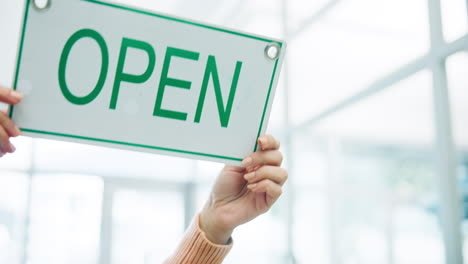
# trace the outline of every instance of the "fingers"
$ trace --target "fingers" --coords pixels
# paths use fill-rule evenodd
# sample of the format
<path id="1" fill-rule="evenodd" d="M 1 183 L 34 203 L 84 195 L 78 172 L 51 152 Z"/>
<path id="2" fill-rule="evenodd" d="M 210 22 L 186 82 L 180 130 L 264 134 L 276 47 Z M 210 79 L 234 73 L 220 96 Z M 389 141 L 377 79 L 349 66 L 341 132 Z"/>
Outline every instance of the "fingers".
<path id="1" fill-rule="evenodd" d="M 242 163 L 247 169 L 249 171 L 256 168 L 260 166 L 267 165 L 280 166 L 283 160 L 283 156 L 281 152 L 277 150 L 270 150 L 266 151 L 259 151 L 251 154 L 245 158 L 242 162 Z"/>
<path id="2" fill-rule="evenodd" d="M 10 143 L 8 134 L 3 127 L 0 126 L 0 152 L 7 153 L 13 153 L 15 150 L 14 146 Z"/>
<path id="3" fill-rule="evenodd" d="M 270 180 L 277 184 L 281 186 L 284 184 L 288 177 L 288 173 L 285 169 L 275 166 L 263 166 L 257 170 L 246 174 L 245 173 L 244 178 L 248 183 L 249 184 L 253 184 L 259 182 L 263 180 Z"/>
<path id="4" fill-rule="evenodd" d="M 11 137 L 15 137 L 20 135 L 21 133 L 19 129 L 9 117 L 4 113 L 0 112 L 0 127 L 3 127 L 5 131 Z"/>
<path id="5" fill-rule="evenodd" d="M 280 143 L 276 138 L 271 135 L 264 135 L 260 137 L 259 136 L 258 142 L 260 146 L 261 150 L 278 150 L 280 146 Z"/>
<path id="6" fill-rule="evenodd" d="M 266 193 L 268 199 L 267 201 L 269 206 L 270 206 L 281 196 L 282 192 L 282 187 L 274 182 L 268 179 L 256 183 L 252 184 L 251 184 L 247 186 L 247 188 L 256 193 Z"/>
<path id="7" fill-rule="evenodd" d="M 11 89 L 10 89 L 3 87 L 0 86 L 0 102 L 2 102 L 8 104 L 13 104 L 13 105 L 18 103 L 22 100 L 24 96 L 20 93 Z"/>
<path id="8" fill-rule="evenodd" d="M 9 139 L 11 137 L 15 137 L 20 135 L 21 133 L 19 129 L 7 115 L 8 110 L 1 110 L 0 113 L 0 157 L 4 156 L 7 153 L 12 153 L 15 151 L 15 147 L 11 143 Z M 20 93 L 11 89 L 6 88 L 0 86 L 0 102 L 12 105 L 19 103 L 23 99 L 23 95 Z"/>
<path id="9" fill-rule="evenodd" d="M 245 158 L 242 162 L 243 166 L 248 170 L 246 171 L 251 171 L 264 165 L 269 165 L 280 166 L 283 160 L 282 153 L 278 150 L 280 146 L 280 142 L 277 139 L 270 135 L 263 135 L 258 140 L 261 150 L 251 154 Z"/>

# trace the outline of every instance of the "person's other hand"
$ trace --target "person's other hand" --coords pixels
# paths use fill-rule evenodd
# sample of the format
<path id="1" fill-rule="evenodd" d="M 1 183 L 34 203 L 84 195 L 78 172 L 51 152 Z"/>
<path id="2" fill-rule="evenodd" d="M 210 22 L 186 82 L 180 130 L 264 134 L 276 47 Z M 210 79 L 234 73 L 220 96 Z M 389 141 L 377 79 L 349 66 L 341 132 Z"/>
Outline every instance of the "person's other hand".
<path id="1" fill-rule="evenodd" d="M 269 210 L 282 193 L 282 187 L 288 177 L 287 171 L 280 167 L 283 159 L 283 157 L 279 149 L 280 143 L 273 136 L 267 135 L 259 138 L 258 140 L 261 150 L 251 154 L 244 159 L 242 163 L 246 167 L 225 166 L 214 184 L 210 197 L 200 215 L 200 227 L 205 233 L 208 239 L 214 243 L 226 245 L 235 227 L 250 221 Z"/>
<path id="2" fill-rule="evenodd" d="M 19 129 L 9 117 L 8 118 L 7 110 L 3 110 L 5 111 L 0 111 L 0 157 L 4 156 L 7 153 L 12 153 L 15 151 L 15 147 L 13 145 L 10 141 L 10 138 L 13 137 L 19 136 L 21 133 Z M 19 103 L 23 99 L 23 95 L 16 91 L 0 86 L 0 102 L 10 105 L 14 105 Z"/>

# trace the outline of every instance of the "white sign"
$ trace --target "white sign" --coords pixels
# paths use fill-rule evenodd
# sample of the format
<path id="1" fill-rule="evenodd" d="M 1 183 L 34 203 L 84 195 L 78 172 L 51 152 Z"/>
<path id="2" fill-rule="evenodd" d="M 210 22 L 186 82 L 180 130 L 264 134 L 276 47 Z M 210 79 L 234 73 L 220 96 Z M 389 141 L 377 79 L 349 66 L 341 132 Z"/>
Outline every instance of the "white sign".
<path id="1" fill-rule="evenodd" d="M 14 88 L 26 95 L 22 103 L 11 108 L 10 115 L 26 135 L 150 152 L 217 161 L 238 165 L 243 158 L 257 148 L 256 138 L 265 131 L 286 46 L 284 42 L 170 16 L 94 0 L 49 0 L 47 6 L 36 6 L 35 1 L 27 0 L 20 44 Z"/>

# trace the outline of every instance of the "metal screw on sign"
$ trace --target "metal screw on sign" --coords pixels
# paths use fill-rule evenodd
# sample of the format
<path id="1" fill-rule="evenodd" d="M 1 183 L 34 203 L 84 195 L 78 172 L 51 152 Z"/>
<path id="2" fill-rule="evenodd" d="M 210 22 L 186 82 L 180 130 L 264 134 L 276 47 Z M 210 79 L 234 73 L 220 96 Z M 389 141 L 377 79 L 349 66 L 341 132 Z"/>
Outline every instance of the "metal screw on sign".
<path id="1" fill-rule="evenodd" d="M 33 6 L 36 10 L 43 11 L 49 8 L 52 0 L 33 0 L 32 2 Z"/>
<path id="2" fill-rule="evenodd" d="M 269 59 L 274 60 L 278 59 L 278 58 L 280 54 L 280 49 L 281 49 L 278 43 L 272 42 L 273 43 L 269 43 L 265 48 L 265 56 Z"/>

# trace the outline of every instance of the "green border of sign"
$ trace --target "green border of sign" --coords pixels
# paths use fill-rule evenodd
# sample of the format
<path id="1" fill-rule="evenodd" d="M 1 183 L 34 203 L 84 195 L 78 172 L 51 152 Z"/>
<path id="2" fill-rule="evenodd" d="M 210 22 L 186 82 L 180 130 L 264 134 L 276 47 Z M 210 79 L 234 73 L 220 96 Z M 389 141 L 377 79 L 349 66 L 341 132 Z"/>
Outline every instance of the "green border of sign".
<path id="1" fill-rule="evenodd" d="M 168 148 L 152 146 L 116 141 L 66 134 L 30 129 L 24 128 L 20 128 L 22 131 L 41 134 L 72 138 L 76 139 L 124 145 L 128 146 L 145 148 L 159 150 L 195 155 L 239 161 L 243 161 L 243 158 L 236 158 L 216 155 Z M 276 42 L 282 47 L 283 43 L 273 40 L 225 29 L 186 20 L 179 18 L 171 17 L 146 11 L 134 9 L 132 8 L 95 0 L 80 0 L 87 2 L 138 13 L 187 24 L 227 33 L 258 40 L 268 42 Z M 13 89 L 16 90 L 21 62 L 24 40 L 29 10 L 31 4 L 31 0 L 26 0 L 26 4 L 25 9 L 18 57 Z M 275 63 L 265 104 L 257 136 L 257 139 L 260 135 L 262 130 L 266 112 L 277 68 L 278 58 Z M 11 119 L 13 115 L 14 106 L 10 106 L 9 115 Z M 257 141 L 253 151 L 256 151 L 258 145 Z"/>

